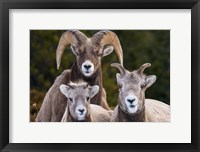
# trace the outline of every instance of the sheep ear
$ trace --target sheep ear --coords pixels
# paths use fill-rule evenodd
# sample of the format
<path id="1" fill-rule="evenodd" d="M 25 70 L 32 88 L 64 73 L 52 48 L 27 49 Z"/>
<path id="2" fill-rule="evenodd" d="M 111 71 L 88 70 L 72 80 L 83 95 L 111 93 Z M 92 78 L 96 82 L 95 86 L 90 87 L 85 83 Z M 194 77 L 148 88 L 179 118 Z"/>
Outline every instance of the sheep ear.
<path id="1" fill-rule="evenodd" d="M 89 94 L 90 98 L 91 98 L 96 95 L 99 91 L 99 86 L 97 85 L 93 85 L 95 86 L 90 86 L 89 89 Z"/>
<path id="2" fill-rule="evenodd" d="M 118 86 L 122 86 L 122 75 L 118 73 L 117 72 L 116 77 Z"/>
<path id="3" fill-rule="evenodd" d="M 70 87 L 66 85 L 62 84 L 60 86 L 60 90 L 64 96 L 65 95 L 67 98 L 68 96 Z"/>
<path id="4" fill-rule="evenodd" d="M 154 75 L 149 75 L 151 76 L 146 76 L 145 81 L 145 88 L 149 88 L 156 80 L 156 76 Z"/>
<path id="5" fill-rule="evenodd" d="M 103 53 L 103 57 L 108 55 L 113 52 L 114 48 L 113 46 L 108 46 L 104 48 Z"/>
<path id="6" fill-rule="evenodd" d="M 117 81 L 120 81 L 121 77 L 122 76 L 118 73 L 117 72 L 116 77 Z"/>

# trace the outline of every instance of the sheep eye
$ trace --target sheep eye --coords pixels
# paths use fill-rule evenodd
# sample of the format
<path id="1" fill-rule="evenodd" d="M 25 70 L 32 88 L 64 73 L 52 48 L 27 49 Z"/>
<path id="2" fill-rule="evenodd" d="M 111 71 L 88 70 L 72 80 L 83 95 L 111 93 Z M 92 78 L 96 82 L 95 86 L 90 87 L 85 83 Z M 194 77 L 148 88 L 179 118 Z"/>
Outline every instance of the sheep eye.
<path id="1" fill-rule="evenodd" d="M 141 84 L 140 88 L 141 86 L 142 90 L 145 86 L 145 84 Z"/>
<path id="2" fill-rule="evenodd" d="M 69 98 L 69 101 L 72 102 L 73 102 L 72 98 Z"/>
<path id="3" fill-rule="evenodd" d="M 87 97 L 86 97 L 87 101 L 91 98 Z"/>
<path id="4" fill-rule="evenodd" d="M 119 91 L 120 90 L 122 89 L 122 85 L 120 84 L 118 84 Z"/>

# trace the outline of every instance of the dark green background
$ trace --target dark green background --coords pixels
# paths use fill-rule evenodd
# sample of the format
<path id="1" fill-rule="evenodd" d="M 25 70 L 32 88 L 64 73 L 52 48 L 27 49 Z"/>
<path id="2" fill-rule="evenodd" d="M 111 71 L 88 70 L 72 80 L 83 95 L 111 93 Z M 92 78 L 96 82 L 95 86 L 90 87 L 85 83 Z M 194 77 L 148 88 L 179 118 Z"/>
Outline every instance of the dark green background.
<path id="1" fill-rule="evenodd" d="M 139 68 L 143 64 L 148 62 L 152 64 L 151 67 L 146 69 L 145 72 L 147 74 L 154 74 L 157 76 L 157 80 L 146 92 L 146 98 L 151 98 L 159 100 L 164 102 L 170 104 L 170 30 L 111 30 L 118 35 L 120 41 L 123 49 L 124 59 L 124 67 L 129 70 L 133 70 Z M 62 59 L 61 66 L 59 70 L 56 69 L 56 50 L 60 37 L 64 30 L 31 30 L 30 34 L 30 99 L 31 100 L 30 104 L 37 103 L 39 109 L 45 95 L 45 94 L 54 82 L 57 76 L 61 74 L 64 69 L 70 69 L 74 60 L 75 60 L 75 55 L 70 51 L 70 47 L 66 48 Z M 119 62 L 115 53 L 114 52 L 108 56 L 102 58 L 103 81 L 103 85 L 106 90 L 107 94 L 107 100 L 110 106 L 114 108 L 116 106 L 118 98 L 118 89 L 116 83 L 116 73 L 119 71 L 116 69 L 111 67 L 110 64 L 115 62 Z M 80 30 L 87 35 L 85 36 L 91 37 L 98 30 Z"/>

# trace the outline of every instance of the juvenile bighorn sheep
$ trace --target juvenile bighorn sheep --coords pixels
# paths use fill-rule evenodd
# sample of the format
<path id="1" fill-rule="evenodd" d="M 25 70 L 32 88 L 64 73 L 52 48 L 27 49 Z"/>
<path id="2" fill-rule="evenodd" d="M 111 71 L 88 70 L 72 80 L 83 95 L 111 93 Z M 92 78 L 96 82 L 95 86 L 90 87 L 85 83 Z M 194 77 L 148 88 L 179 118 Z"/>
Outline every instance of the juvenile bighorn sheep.
<path id="1" fill-rule="evenodd" d="M 127 70 L 121 65 L 117 63 L 114 63 L 110 65 L 117 68 L 118 68 L 121 74 L 117 73 L 116 77 L 117 79 L 117 83 L 119 87 L 119 92 L 118 107 L 117 105 L 111 117 L 111 121 L 115 121 L 122 122 L 126 121 L 131 122 L 166 122 L 170 121 L 170 106 L 162 102 L 150 99 L 145 99 L 145 90 L 153 84 L 156 80 L 156 76 L 152 75 L 146 76 L 143 72 L 146 68 L 151 66 L 151 64 L 149 63 L 144 64 L 137 70 L 132 71 L 134 72 L 130 72 Z"/>
<path id="2" fill-rule="evenodd" d="M 109 112 L 100 106 L 99 105 L 91 104 L 90 103 L 90 99 L 99 92 L 99 87 L 98 85 L 90 86 L 87 83 L 83 82 L 74 83 L 70 82 L 70 83 L 66 85 L 62 84 L 60 87 L 60 91 L 67 97 L 66 99 L 67 105 L 65 111 L 65 112 L 61 121 L 64 122 L 75 122 L 79 121 L 86 122 L 109 122 L 110 120 L 110 116 L 111 116 Z"/>
<path id="3" fill-rule="evenodd" d="M 91 99 L 91 103 L 99 105 L 106 109 L 110 109 L 107 103 L 106 98 L 106 93 L 103 87 L 102 82 L 101 58 L 110 54 L 114 49 L 122 65 L 123 63 L 123 54 L 120 42 L 117 36 L 114 32 L 108 31 L 101 31 L 94 34 L 91 38 L 87 38 L 83 33 L 79 31 L 74 30 L 72 31 L 68 31 L 62 34 L 58 45 L 56 54 L 57 68 L 59 68 L 61 60 L 62 55 L 66 47 L 71 44 L 72 52 L 76 55 L 76 59 L 71 69 L 66 70 L 59 76 L 57 78 L 52 86 L 47 93 L 44 99 L 43 103 L 39 112 L 37 116 L 36 121 L 60 121 L 64 113 L 66 105 L 65 97 L 59 90 L 59 86 L 62 84 L 66 84 L 71 81 L 75 82 L 80 79 L 86 82 L 90 85 L 99 85 L 99 92 Z"/>

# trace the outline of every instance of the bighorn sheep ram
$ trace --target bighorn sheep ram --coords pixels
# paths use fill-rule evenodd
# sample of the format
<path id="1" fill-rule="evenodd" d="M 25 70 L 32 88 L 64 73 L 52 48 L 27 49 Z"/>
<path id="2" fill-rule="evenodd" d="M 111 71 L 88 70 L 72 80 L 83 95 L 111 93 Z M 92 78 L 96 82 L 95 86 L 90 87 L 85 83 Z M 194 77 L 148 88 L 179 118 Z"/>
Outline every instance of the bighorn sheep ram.
<path id="1" fill-rule="evenodd" d="M 56 121 L 61 121 L 63 115 L 65 110 L 66 104 L 65 97 L 59 90 L 59 86 L 62 84 L 66 84 L 70 82 L 70 81 L 74 82 L 80 79 L 86 82 L 91 86 L 95 85 L 99 85 L 99 92 L 91 99 L 91 103 L 99 105 L 106 109 L 110 109 L 107 103 L 106 98 L 106 93 L 103 87 L 102 82 L 101 58 L 110 54 L 114 49 L 122 65 L 123 63 L 123 54 L 120 42 L 117 36 L 114 32 L 108 31 L 100 31 L 95 34 L 90 38 L 87 38 L 83 33 L 79 31 L 74 30 L 72 31 L 67 31 L 63 33 L 61 37 L 58 45 L 56 54 L 57 68 L 59 68 L 61 60 L 62 55 L 66 47 L 71 44 L 72 52 L 76 55 L 76 59 L 71 69 L 66 70 L 59 76 L 57 78 L 52 86 L 47 93 L 44 99 L 43 103 L 39 112 L 36 118 L 36 121 L 40 121 L 44 122 L 51 121 L 55 122 Z"/>
<path id="2" fill-rule="evenodd" d="M 60 87 L 60 90 L 66 97 L 67 106 L 66 107 L 65 112 L 61 121 L 64 122 L 109 122 L 110 120 L 110 115 L 109 111 L 105 110 L 105 109 L 98 105 L 92 104 L 90 104 L 90 99 L 99 92 L 99 87 L 98 85 L 90 86 L 86 83 L 84 82 L 80 82 L 74 83 L 70 82 L 70 83 L 66 85 L 62 84 Z"/>
<path id="3" fill-rule="evenodd" d="M 118 104 L 115 109 L 111 117 L 111 121 L 116 122 L 122 122 L 126 121 L 131 122 L 169 122 L 170 120 L 170 109 L 169 105 L 159 101 L 151 99 L 145 99 L 145 90 L 149 87 L 156 81 L 156 77 L 155 75 L 151 75 L 147 76 L 143 73 L 144 69 L 151 66 L 151 64 L 149 63 L 144 64 L 137 70 L 132 71 L 134 72 L 130 72 L 127 70 L 121 65 L 117 63 L 114 63 L 110 65 L 117 68 L 118 68 L 121 74 L 117 73 L 116 77 L 117 79 L 117 83 L 119 87 L 119 95 Z"/>

